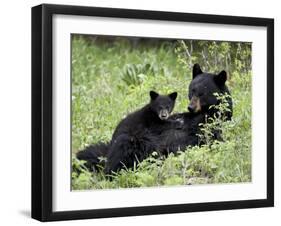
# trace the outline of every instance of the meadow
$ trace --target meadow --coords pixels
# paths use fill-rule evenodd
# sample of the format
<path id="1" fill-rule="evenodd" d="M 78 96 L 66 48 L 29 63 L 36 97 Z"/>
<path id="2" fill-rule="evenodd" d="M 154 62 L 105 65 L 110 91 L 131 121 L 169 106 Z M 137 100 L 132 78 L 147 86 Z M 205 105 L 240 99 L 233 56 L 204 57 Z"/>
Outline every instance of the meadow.
<path id="1" fill-rule="evenodd" d="M 124 188 L 177 185 L 187 185 L 214 183 L 238 183 L 251 181 L 251 83 L 252 79 L 251 64 L 251 43 L 221 42 L 215 41 L 140 39 L 72 35 L 72 179 L 72 190 Z M 218 72 L 225 69 L 228 73 L 228 79 L 227 83 L 233 99 L 233 119 L 220 125 L 223 131 L 223 142 L 213 142 L 203 146 L 188 147 L 185 151 L 177 154 L 171 154 L 167 157 L 159 156 L 155 153 L 137 166 L 131 169 L 124 169 L 117 173 L 109 180 L 103 172 L 89 172 L 82 162 L 75 158 L 75 153 L 90 144 L 109 141 L 119 121 L 129 113 L 140 108 L 149 102 L 149 91 L 154 90 L 163 94 L 178 91 L 178 96 L 174 112 L 186 112 L 188 104 L 187 93 L 189 84 L 192 78 L 191 70 L 194 63 L 199 63 L 203 70 L 210 72 Z"/>

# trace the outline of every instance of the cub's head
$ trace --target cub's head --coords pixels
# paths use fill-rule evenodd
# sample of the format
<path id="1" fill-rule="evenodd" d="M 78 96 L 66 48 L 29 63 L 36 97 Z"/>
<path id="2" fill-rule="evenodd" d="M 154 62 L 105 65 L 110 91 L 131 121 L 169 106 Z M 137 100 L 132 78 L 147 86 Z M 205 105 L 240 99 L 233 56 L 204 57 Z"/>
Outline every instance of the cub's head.
<path id="1" fill-rule="evenodd" d="M 177 92 L 174 92 L 168 95 L 161 95 L 154 91 L 150 91 L 150 97 L 151 99 L 150 104 L 150 108 L 158 115 L 159 119 L 163 120 L 167 120 L 173 110 L 177 96 Z"/>
<path id="2" fill-rule="evenodd" d="M 201 68 L 200 68 L 199 64 L 195 64 L 193 68 L 193 78 L 189 86 L 188 99 L 189 97 L 190 103 L 188 106 L 188 110 L 193 113 L 206 112 L 209 110 L 210 106 L 218 104 L 218 101 L 214 93 L 223 94 L 225 93 L 230 94 L 226 85 L 225 84 L 227 79 L 227 75 L 224 70 L 217 74 L 206 73 L 202 72 Z M 232 101 L 230 97 L 228 101 L 231 109 L 232 109 Z"/>

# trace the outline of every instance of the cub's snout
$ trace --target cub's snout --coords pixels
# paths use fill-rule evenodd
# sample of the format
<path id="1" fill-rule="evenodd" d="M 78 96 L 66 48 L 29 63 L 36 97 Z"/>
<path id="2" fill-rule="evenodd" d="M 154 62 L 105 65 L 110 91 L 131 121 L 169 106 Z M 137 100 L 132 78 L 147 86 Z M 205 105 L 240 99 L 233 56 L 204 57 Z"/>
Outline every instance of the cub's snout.
<path id="1" fill-rule="evenodd" d="M 165 120 L 169 118 L 169 111 L 167 109 L 163 109 L 162 110 L 161 109 L 159 113 L 159 117 L 161 120 Z"/>

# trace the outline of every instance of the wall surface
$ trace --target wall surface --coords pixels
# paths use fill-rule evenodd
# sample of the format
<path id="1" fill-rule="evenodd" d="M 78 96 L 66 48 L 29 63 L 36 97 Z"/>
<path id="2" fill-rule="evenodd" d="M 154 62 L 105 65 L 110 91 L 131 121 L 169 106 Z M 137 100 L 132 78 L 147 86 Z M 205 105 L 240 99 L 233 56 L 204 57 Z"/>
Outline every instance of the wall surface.
<path id="1" fill-rule="evenodd" d="M 0 132 L 1 151 L 0 206 L 0 224 L 5 226 L 12 225 L 38 225 L 38 222 L 30 218 L 30 188 L 31 180 L 30 176 L 31 154 L 31 118 L 30 114 L 31 104 L 30 98 L 31 94 L 31 50 L 31 20 L 30 7 L 42 3 L 42 1 L 31 0 L 23 1 L 16 0 L 14 1 L 2 1 L 1 10 L 0 60 L 1 64 L 0 79 Z M 281 175 L 281 168 L 279 164 L 281 143 L 281 122 L 279 116 L 281 112 L 281 108 L 278 104 L 281 96 L 281 90 L 276 86 L 280 84 L 281 65 L 277 63 L 280 61 L 281 19 L 280 8 L 277 1 L 270 0 L 264 1 L 253 1 L 237 0 L 233 1 L 205 0 L 190 1 L 170 0 L 165 1 L 149 0 L 138 1 L 134 0 L 103 0 L 96 1 L 76 0 L 47 1 L 44 3 L 66 4 L 107 7 L 130 8 L 153 10 L 189 12 L 194 13 L 202 13 L 275 18 L 275 88 L 275 113 L 276 117 L 275 124 L 275 183 L 276 196 L 275 201 L 275 208 L 268 208 L 197 213 L 177 214 L 136 217 L 61 222 L 51 223 L 57 225 L 124 225 L 191 225 L 236 225 L 264 225 L 270 222 L 271 225 L 277 225 L 280 219 L 281 207 Z"/>

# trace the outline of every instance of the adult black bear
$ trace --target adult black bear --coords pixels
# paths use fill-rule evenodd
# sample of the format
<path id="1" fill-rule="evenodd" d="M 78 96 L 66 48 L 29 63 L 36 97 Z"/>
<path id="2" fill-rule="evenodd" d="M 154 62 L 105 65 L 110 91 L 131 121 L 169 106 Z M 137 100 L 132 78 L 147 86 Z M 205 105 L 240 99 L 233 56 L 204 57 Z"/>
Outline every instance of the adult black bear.
<path id="1" fill-rule="evenodd" d="M 86 160 L 88 168 L 89 167 L 95 166 L 99 161 L 98 157 L 102 156 L 107 157 L 107 161 L 105 165 L 105 173 L 109 175 L 112 171 L 115 172 L 125 166 L 128 168 L 132 167 L 136 163 L 140 162 L 145 158 L 149 156 L 153 151 L 157 151 L 159 149 L 158 144 L 159 144 L 158 139 L 162 131 L 172 128 L 176 128 L 179 124 L 176 120 L 169 120 L 169 117 L 174 107 L 177 96 L 176 92 L 166 95 L 160 95 L 154 91 L 150 91 L 150 103 L 139 110 L 130 114 L 120 122 L 113 134 L 111 142 L 107 144 L 100 143 L 100 144 L 90 146 L 77 154 L 77 158 L 81 160 Z"/>
<path id="2" fill-rule="evenodd" d="M 224 120 L 231 120 L 232 116 L 232 99 L 229 90 L 225 83 L 227 79 L 227 75 L 225 71 L 222 71 L 218 74 L 204 73 L 198 64 L 195 64 L 193 68 L 193 78 L 189 86 L 188 95 L 190 102 L 188 106 L 189 112 L 174 115 L 170 117 L 170 120 L 177 119 L 183 122 L 182 128 L 178 129 L 171 128 L 163 131 L 159 139 L 162 152 L 176 152 L 179 150 L 185 150 L 187 146 L 201 145 L 198 135 L 200 132 L 200 123 L 206 123 L 212 117 L 220 111 L 212 106 L 218 105 L 220 102 L 213 93 L 222 94 L 228 94 L 226 100 L 229 111 L 224 112 Z M 212 132 L 215 139 L 221 139 L 220 134 L 220 129 L 218 128 Z"/>

